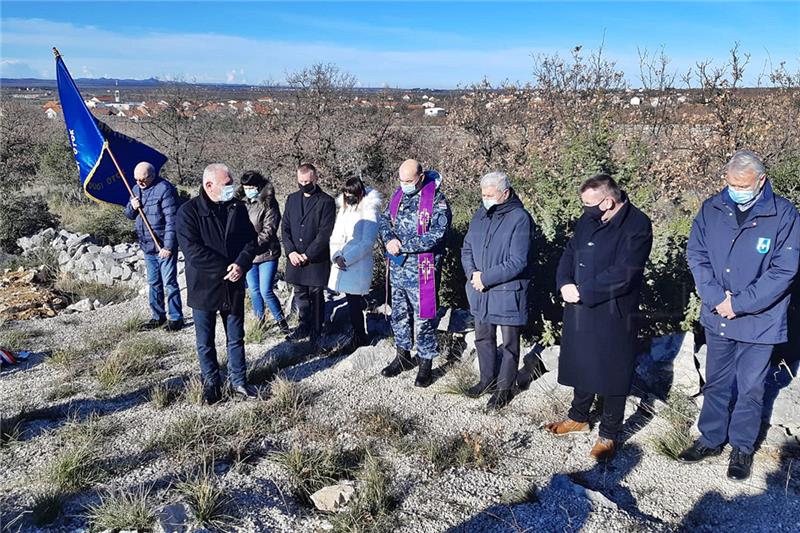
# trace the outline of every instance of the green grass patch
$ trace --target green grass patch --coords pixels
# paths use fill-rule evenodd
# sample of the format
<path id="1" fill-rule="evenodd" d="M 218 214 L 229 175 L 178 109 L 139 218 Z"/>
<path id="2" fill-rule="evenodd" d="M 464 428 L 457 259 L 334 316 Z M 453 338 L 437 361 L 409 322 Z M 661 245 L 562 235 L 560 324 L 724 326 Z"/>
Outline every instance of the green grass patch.
<path id="1" fill-rule="evenodd" d="M 191 511 L 195 524 L 201 527 L 224 530 L 233 521 L 233 517 L 229 514 L 233 501 L 220 486 L 217 479 L 213 474 L 213 468 L 205 468 L 196 478 L 177 484 L 177 491 L 182 497 Z"/>
<path id="2" fill-rule="evenodd" d="M 392 493 L 390 479 L 386 465 L 371 453 L 366 453 L 362 467 L 357 474 L 357 492 L 344 511 L 336 514 L 331 520 L 333 533 L 376 533 L 391 530 L 390 513 L 396 504 L 396 500 Z"/>
<path id="3" fill-rule="evenodd" d="M 430 462 L 436 472 L 441 472 L 456 467 L 489 468 L 495 465 L 499 458 L 499 452 L 495 443 L 487 439 L 481 434 L 464 432 L 459 434 L 443 438 L 436 438 L 429 441 L 422 446 L 423 457 Z"/>
<path id="4" fill-rule="evenodd" d="M 108 530 L 115 531 L 128 530 L 151 531 L 156 519 L 156 514 L 149 502 L 149 491 L 141 489 L 130 491 L 124 491 L 117 493 L 109 493 L 101 497 L 100 504 L 89 506 L 87 514 L 92 531 L 104 531 Z"/>
<path id="5" fill-rule="evenodd" d="M 462 362 L 453 366 L 447 374 L 441 389 L 445 394 L 460 395 L 464 396 L 467 390 L 479 381 L 479 376 L 475 371 L 471 362 Z"/>
<path id="6" fill-rule="evenodd" d="M 271 460 L 285 468 L 290 478 L 292 487 L 295 495 L 307 504 L 311 503 L 310 496 L 315 492 L 325 486 L 337 483 L 340 479 L 351 475 L 358 463 L 357 453 L 347 453 L 337 448 L 313 449 L 306 449 L 295 446 L 288 450 L 275 452 L 270 456 Z"/>

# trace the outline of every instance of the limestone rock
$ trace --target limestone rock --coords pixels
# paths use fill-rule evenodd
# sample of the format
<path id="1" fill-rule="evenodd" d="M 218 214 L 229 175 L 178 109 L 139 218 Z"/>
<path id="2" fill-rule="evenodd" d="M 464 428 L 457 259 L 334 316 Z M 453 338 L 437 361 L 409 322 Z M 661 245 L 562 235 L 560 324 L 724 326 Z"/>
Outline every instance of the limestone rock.
<path id="1" fill-rule="evenodd" d="M 84 312 L 93 310 L 93 305 L 90 299 L 86 298 L 70 305 L 67 308 L 68 310 L 78 312 Z"/>
<path id="2" fill-rule="evenodd" d="M 355 490 L 351 483 L 341 483 L 336 485 L 326 486 L 311 495 L 311 499 L 315 506 L 318 510 L 332 512 L 337 511 L 346 505 L 355 493 Z"/>

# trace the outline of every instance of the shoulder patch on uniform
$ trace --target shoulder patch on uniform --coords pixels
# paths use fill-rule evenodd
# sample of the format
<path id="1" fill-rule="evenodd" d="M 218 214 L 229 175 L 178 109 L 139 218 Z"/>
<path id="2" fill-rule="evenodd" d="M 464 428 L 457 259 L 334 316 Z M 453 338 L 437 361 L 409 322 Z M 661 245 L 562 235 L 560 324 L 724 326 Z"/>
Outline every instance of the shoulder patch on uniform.
<path id="1" fill-rule="evenodd" d="M 757 243 L 756 248 L 757 252 L 761 254 L 765 254 L 769 252 L 771 242 L 770 238 L 759 237 Z"/>

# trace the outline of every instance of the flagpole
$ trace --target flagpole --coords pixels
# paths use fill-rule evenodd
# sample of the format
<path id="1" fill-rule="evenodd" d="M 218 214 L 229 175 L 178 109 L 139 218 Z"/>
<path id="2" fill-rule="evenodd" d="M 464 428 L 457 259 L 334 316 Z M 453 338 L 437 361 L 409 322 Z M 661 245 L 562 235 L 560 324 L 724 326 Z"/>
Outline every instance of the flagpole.
<path id="1" fill-rule="evenodd" d="M 128 182 L 126 177 L 107 143 L 104 148 L 111 158 L 118 172 L 130 195 L 131 199 L 136 198 L 129 183 Z M 159 252 L 163 249 L 162 248 L 143 210 L 140 204 L 138 211 L 144 224 L 151 236 Z"/>

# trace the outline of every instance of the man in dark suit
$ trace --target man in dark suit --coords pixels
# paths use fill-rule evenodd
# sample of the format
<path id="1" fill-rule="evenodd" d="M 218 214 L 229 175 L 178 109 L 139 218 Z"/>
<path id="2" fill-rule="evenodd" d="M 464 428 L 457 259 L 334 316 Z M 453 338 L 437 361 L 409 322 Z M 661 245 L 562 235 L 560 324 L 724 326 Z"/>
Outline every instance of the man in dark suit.
<path id="1" fill-rule="evenodd" d="M 210 164 L 203 173 L 203 185 L 198 196 L 185 203 L 178 211 L 177 234 L 179 245 L 184 254 L 187 285 L 187 304 L 193 311 L 198 356 L 204 383 L 204 397 L 209 405 L 221 400 L 221 380 L 215 345 L 216 312 L 220 312 L 227 338 L 228 370 L 229 379 L 234 394 L 244 398 L 256 397 L 256 392 L 246 384 L 246 367 L 244 347 L 244 274 L 251 266 L 257 251 L 257 235 L 248 217 L 246 208 L 242 202 L 234 198 L 234 185 L 228 168 L 222 164 Z"/>
<path id="2" fill-rule="evenodd" d="M 286 338 L 291 341 L 299 341 L 311 338 L 314 342 L 320 338 L 324 317 L 324 289 L 327 284 L 330 272 L 329 244 L 335 221 L 336 211 L 335 201 L 331 196 L 322 191 L 318 184 L 318 174 L 316 168 L 310 162 L 299 165 L 297 171 L 298 191 L 288 195 L 281 225 L 284 250 L 288 259 L 286 270 L 286 282 L 292 283 L 299 313 L 299 327 Z"/>
<path id="3" fill-rule="evenodd" d="M 603 409 L 598 438 L 589 455 L 600 461 L 611 459 L 615 453 L 623 423 L 626 399 L 631 387 L 635 366 L 635 343 L 638 331 L 639 301 L 644 269 L 652 246 L 652 228 L 650 219 L 633 205 L 611 176 L 600 174 L 585 181 L 580 190 L 584 213 L 578 220 L 574 235 L 568 242 L 557 269 L 557 287 L 565 303 L 562 340 L 559 362 L 558 383 L 574 388 L 574 395 L 567 419 L 546 425 L 546 429 L 556 435 L 589 431 L 589 412 L 596 394 L 603 399 Z"/>

